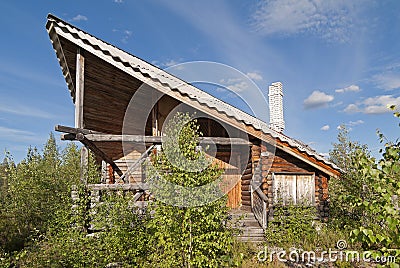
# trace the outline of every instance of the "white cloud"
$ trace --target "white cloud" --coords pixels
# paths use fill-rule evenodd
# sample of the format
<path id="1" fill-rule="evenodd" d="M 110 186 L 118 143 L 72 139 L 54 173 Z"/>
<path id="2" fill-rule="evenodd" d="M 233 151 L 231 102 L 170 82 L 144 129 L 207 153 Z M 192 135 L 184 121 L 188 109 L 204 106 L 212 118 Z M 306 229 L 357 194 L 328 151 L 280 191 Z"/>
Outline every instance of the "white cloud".
<path id="1" fill-rule="evenodd" d="M 365 104 L 364 113 L 369 114 L 377 114 L 381 113 L 390 112 L 390 110 L 387 106 L 393 105 L 400 106 L 400 97 L 396 98 L 392 97 L 392 95 L 381 95 L 383 96 L 372 97 L 367 99 L 363 102 L 364 106 Z"/>
<path id="2" fill-rule="evenodd" d="M 168 59 L 164 61 L 154 60 L 150 63 L 160 68 L 162 68 L 166 70 L 171 73 L 173 73 L 176 71 L 181 71 L 185 69 L 185 63 L 181 63 L 183 62 L 183 59 L 181 58 L 176 60 L 174 59 Z M 180 76 L 178 75 L 177 75 L 178 77 Z"/>
<path id="3" fill-rule="evenodd" d="M 330 128 L 330 126 L 328 125 L 324 125 L 323 128 L 322 126 L 320 130 L 324 131 L 328 131 Z"/>
<path id="4" fill-rule="evenodd" d="M 321 1 L 309 0 L 263 0 L 258 7 L 257 11 L 253 14 L 253 18 L 256 29 L 267 35 L 276 34 L 281 34 L 286 35 L 302 33 L 309 33 L 317 35 L 324 39 L 342 42 L 346 42 L 350 39 L 352 26 L 356 23 L 356 16 L 355 1 L 337 0 L 325 0 Z"/>
<path id="5" fill-rule="evenodd" d="M 359 92 L 361 90 L 359 86 L 355 85 L 350 85 L 350 86 L 343 88 L 337 89 L 334 91 L 338 93 L 351 92 Z"/>
<path id="6" fill-rule="evenodd" d="M 349 104 L 344 110 L 344 112 L 349 113 L 355 113 L 360 112 L 366 114 L 378 114 L 390 112 L 392 111 L 388 108 L 388 106 L 395 105 L 399 107 L 400 105 L 400 97 L 393 97 L 393 95 L 380 95 L 382 96 L 377 96 L 368 98 L 364 100 L 361 102 L 353 104 Z"/>
<path id="7" fill-rule="evenodd" d="M 86 16 L 79 14 L 71 19 L 73 20 L 71 21 L 87 21 L 88 19 Z"/>
<path id="8" fill-rule="evenodd" d="M 334 100 L 334 96 L 326 94 L 326 93 L 316 90 L 317 91 L 313 91 L 311 95 L 304 100 L 304 107 L 307 109 L 315 108 L 324 107 L 330 102 Z"/>
<path id="9" fill-rule="evenodd" d="M 273 62 L 273 70 L 286 70 L 287 66 L 283 61 L 281 55 L 264 42 L 253 32 L 249 31 L 248 26 L 242 23 L 236 16 L 232 6 L 229 1 L 211 1 L 204 5 L 202 1 L 185 1 L 185 5 L 178 1 L 159 1 L 160 5 L 164 5 L 168 9 L 174 12 L 187 23 L 203 33 L 207 37 L 207 41 L 214 45 L 217 54 L 232 66 L 241 66 L 240 69 L 248 71 L 259 70 L 264 70 L 266 62 L 265 59 L 268 58 L 268 62 Z M 263 57 L 258 53 L 254 53 L 254 51 L 262 51 Z M 200 48 L 205 49 L 201 44 Z"/>
<path id="10" fill-rule="evenodd" d="M 339 106 L 343 104 L 343 101 L 340 101 L 336 103 L 331 105 L 331 107 L 335 107 Z"/>
<path id="11" fill-rule="evenodd" d="M 27 131 L 16 129 L 4 127 L 0 126 L 0 132 L 1 136 L 5 136 L 22 135 L 30 135 L 30 136 L 34 135 L 34 133 Z"/>
<path id="12" fill-rule="evenodd" d="M 354 126 L 362 124 L 364 124 L 364 121 L 362 120 L 359 120 L 355 121 L 350 121 L 346 124 L 351 127 Z"/>
<path id="13" fill-rule="evenodd" d="M 348 131 L 352 131 L 354 126 L 360 125 L 365 123 L 364 122 L 363 120 L 358 120 L 356 121 L 350 121 L 347 123 L 345 123 L 341 125 L 337 126 L 337 130 L 341 130 L 342 129 L 342 125 L 344 125 L 347 129 Z"/>
<path id="14" fill-rule="evenodd" d="M 124 34 L 121 40 L 123 43 L 127 43 L 129 39 L 132 35 L 132 31 L 128 30 L 124 30 L 123 33 Z"/>
<path id="15" fill-rule="evenodd" d="M 4 140 L 16 142 L 36 142 L 42 140 L 42 138 L 40 138 L 32 132 L 23 130 L 5 127 L 0 126 L 0 135 Z"/>
<path id="16" fill-rule="evenodd" d="M 249 88 L 250 86 L 248 81 L 244 80 L 241 78 L 231 78 L 227 79 L 222 79 L 219 81 L 221 85 L 225 87 L 234 92 L 239 93 L 237 92 L 242 92 Z"/>
<path id="17" fill-rule="evenodd" d="M 256 81 L 260 81 L 264 79 L 263 78 L 258 72 L 248 72 L 246 75 L 251 79 Z"/>
<path id="18" fill-rule="evenodd" d="M 121 0 L 114 0 L 114 3 L 123 3 L 125 1 Z"/>
<path id="19" fill-rule="evenodd" d="M 169 67 L 179 64 L 179 62 L 175 60 L 171 59 L 172 60 L 168 60 L 164 63 L 162 65 L 166 67 Z"/>
<path id="20" fill-rule="evenodd" d="M 385 90 L 392 90 L 400 88 L 400 73 L 388 72 L 386 73 L 375 75 L 373 77 L 374 82 L 378 85 L 377 86 Z"/>
<path id="21" fill-rule="evenodd" d="M 23 116 L 33 117 L 49 119 L 47 118 L 52 118 L 55 116 L 52 114 L 33 107 L 29 107 L 25 105 L 15 104 L 16 103 L 11 104 L 11 103 L 0 102 L 0 111 L 6 113 L 18 115 Z"/>
<path id="22" fill-rule="evenodd" d="M 228 86 L 228 88 L 234 92 L 241 92 L 247 89 L 248 89 L 248 83 L 244 81 L 243 81 L 236 83 Z"/>
<path id="23" fill-rule="evenodd" d="M 349 113 L 355 113 L 360 112 L 360 111 L 359 107 L 355 104 L 349 104 L 344 110 L 344 112 Z"/>
<path id="24" fill-rule="evenodd" d="M 115 33 L 120 33 L 118 34 L 122 35 L 121 42 L 125 43 L 126 44 L 133 34 L 134 33 L 130 30 L 123 30 L 115 29 L 116 28 L 112 29 L 112 32 Z"/>

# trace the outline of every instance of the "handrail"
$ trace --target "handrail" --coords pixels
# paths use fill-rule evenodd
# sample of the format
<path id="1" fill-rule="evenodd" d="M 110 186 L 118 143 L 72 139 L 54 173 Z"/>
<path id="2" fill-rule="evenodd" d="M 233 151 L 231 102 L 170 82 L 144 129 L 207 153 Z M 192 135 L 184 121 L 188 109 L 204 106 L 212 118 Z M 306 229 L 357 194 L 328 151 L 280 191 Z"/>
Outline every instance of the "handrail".
<path id="1" fill-rule="evenodd" d="M 264 194 L 260 188 L 255 182 L 257 181 L 261 181 L 261 174 L 260 167 L 261 163 L 259 163 L 259 164 L 256 168 L 250 183 L 251 208 L 257 220 L 260 224 L 264 231 L 267 227 L 268 215 L 267 216 L 268 201 L 268 197 Z"/>
<path id="2" fill-rule="evenodd" d="M 263 193 L 259 186 L 255 185 L 253 181 L 251 181 L 251 186 L 253 187 L 253 191 L 257 192 L 257 193 L 264 202 L 268 202 L 268 197 L 264 194 L 266 193 Z"/>
<path id="3" fill-rule="evenodd" d="M 149 152 L 153 149 L 155 145 L 151 145 L 138 159 L 134 164 L 130 166 L 127 170 L 119 179 L 125 181 L 126 176 L 129 174 L 142 164 L 145 159 L 149 154 Z M 128 183 L 130 182 L 126 182 L 124 183 Z"/>

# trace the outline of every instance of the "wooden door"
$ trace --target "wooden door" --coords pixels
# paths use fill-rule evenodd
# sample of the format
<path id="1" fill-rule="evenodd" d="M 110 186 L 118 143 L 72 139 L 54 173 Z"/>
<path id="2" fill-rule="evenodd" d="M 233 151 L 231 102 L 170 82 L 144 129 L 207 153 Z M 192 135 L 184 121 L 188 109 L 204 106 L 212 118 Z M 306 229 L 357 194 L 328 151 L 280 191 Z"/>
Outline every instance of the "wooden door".
<path id="1" fill-rule="evenodd" d="M 234 209 L 239 207 L 241 203 L 241 177 L 238 171 L 238 168 L 228 163 L 230 157 L 218 157 L 221 159 L 215 159 L 215 163 L 217 163 L 219 167 L 224 169 L 224 172 L 222 176 L 223 182 L 221 186 L 221 190 L 225 192 L 228 191 L 227 195 L 228 199 L 227 202 L 227 206 Z"/>
<path id="2" fill-rule="evenodd" d="M 283 205 L 292 204 L 315 204 L 315 178 L 314 174 L 274 174 L 273 179 L 273 185 L 274 203 L 283 203 Z"/>

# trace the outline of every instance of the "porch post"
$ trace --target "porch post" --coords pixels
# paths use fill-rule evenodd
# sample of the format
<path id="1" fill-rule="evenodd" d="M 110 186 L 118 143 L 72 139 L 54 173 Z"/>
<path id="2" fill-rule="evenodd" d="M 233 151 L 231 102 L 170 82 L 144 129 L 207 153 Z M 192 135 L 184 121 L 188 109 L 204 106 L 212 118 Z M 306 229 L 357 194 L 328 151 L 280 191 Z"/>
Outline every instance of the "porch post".
<path id="1" fill-rule="evenodd" d="M 75 91 L 75 127 L 78 128 L 84 128 L 83 111 L 84 89 L 84 57 L 80 48 L 77 49 L 76 66 L 76 70 Z"/>

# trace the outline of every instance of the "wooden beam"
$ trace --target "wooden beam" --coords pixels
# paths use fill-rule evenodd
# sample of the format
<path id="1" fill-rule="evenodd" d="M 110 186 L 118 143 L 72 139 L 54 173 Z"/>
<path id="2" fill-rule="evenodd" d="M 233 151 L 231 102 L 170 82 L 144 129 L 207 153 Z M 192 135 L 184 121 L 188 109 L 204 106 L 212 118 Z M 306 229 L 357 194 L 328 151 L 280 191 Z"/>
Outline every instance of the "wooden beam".
<path id="1" fill-rule="evenodd" d="M 123 173 L 113 160 L 96 146 L 93 142 L 89 140 L 82 134 L 77 134 L 77 140 L 78 140 L 84 145 L 88 148 L 96 155 L 100 157 L 105 161 L 110 164 L 115 172 L 117 172 L 118 175 L 122 177 Z"/>
<path id="2" fill-rule="evenodd" d="M 161 143 L 163 137 L 159 136 L 152 136 L 132 135 L 123 135 L 103 134 L 85 134 L 85 137 L 90 140 L 96 142 L 122 142 L 122 141 L 126 142 L 143 143 L 143 142 L 148 143 Z"/>
<path id="3" fill-rule="evenodd" d="M 61 137 L 62 140 L 80 140 L 79 135 L 83 135 L 89 140 L 95 142 L 123 142 L 121 141 L 127 142 L 137 143 L 162 144 L 162 136 L 152 136 L 130 135 L 124 135 L 102 134 L 87 134 L 79 133 L 75 134 L 69 133 L 67 134 L 62 134 Z M 244 145 L 248 146 L 252 144 L 252 143 L 244 139 L 238 138 L 211 137 L 210 137 L 199 137 L 199 141 L 205 144 L 209 144 L 214 143 L 218 145 Z"/>
<path id="4" fill-rule="evenodd" d="M 93 190 L 111 190 L 115 191 L 122 190 L 126 191 L 133 190 L 148 190 L 149 188 L 148 184 L 142 183 L 124 184 L 120 184 L 116 183 L 118 184 L 88 184 L 87 187 L 88 189 Z"/>
<path id="5" fill-rule="evenodd" d="M 55 131 L 60 132 L 68 133 L 72 134 L 76 134 L 80 133 L 85 134 L 101 134 L 103 133 L 87 129 L 81 128 L 67 127 L 69 126 L 56 125 L 55 127 Z"/>
<path id="6" fill-rule="evenodd" d="M 162 143 L 162 136 L 153 136 L 131 135 L 124 135 L 106 134 L 88 129 L 67 127 L 67 126 L 56 125 L 54 130 L 60 132 L 69 133 L 61 136 L 61 140 L 78 140 L 83 137 L 78 137 L 79 135 L 83 135 L 89 140 L 95 142 L 123 142 L 150 143 L 154 143 L 158 144 Z M 247 140 L 240 138 L 211 137 L 199 137 L 199 141 L 206 144 L 214 143 L 220 145 L 252 145 L 252 143 Z"/>
<path id="7" fill-rule="evenodd" d="M 213 143 L 220 145 L 245 145 L 249 146 L 253 144 L 249 141 L 245 139 L 239 138 L 234 138 L 216 137 L 199 137 L 199 141 L 206 144 Z"/>
<path id="8" fill-rule="evenodd" d="M 101 134 L 83 134 L 87 139 L 96 142 L 123 142 L 144 143 L 161 144 L 163 137 L 159 136 L 152 136 L 130 135 L 123 135 Z M 252 144 L 250 142 L 240 138 L 235 138 L 213 137 L 199 137 L 199 142 L 206 144 L 214 143 L 220 145 L 246 145 L 248 146 Z M 69 139 L 74 137 L 71 136 L 64 136 L 63 135 L 64 139 Z"/>
<path id="9" fill-rule="evenodd" d="M 80 128 L 84 128 L 83 112 L 84 92 L 84 57 L 80 48 L 77 49 L 76 66 L 76 70 L 75 91 L 76 89 L 75 96 L 76 96 L 75 101 L 75 127 Z"/>
<path id="10" fill-rule="evenodd" d="M 61 134 L 61 137 L 60 135 L 61 140 L 67 140 L 71 141 L 76 140 L 76 134 L 71 133 L 67 133 L 65 134 Z"/>

